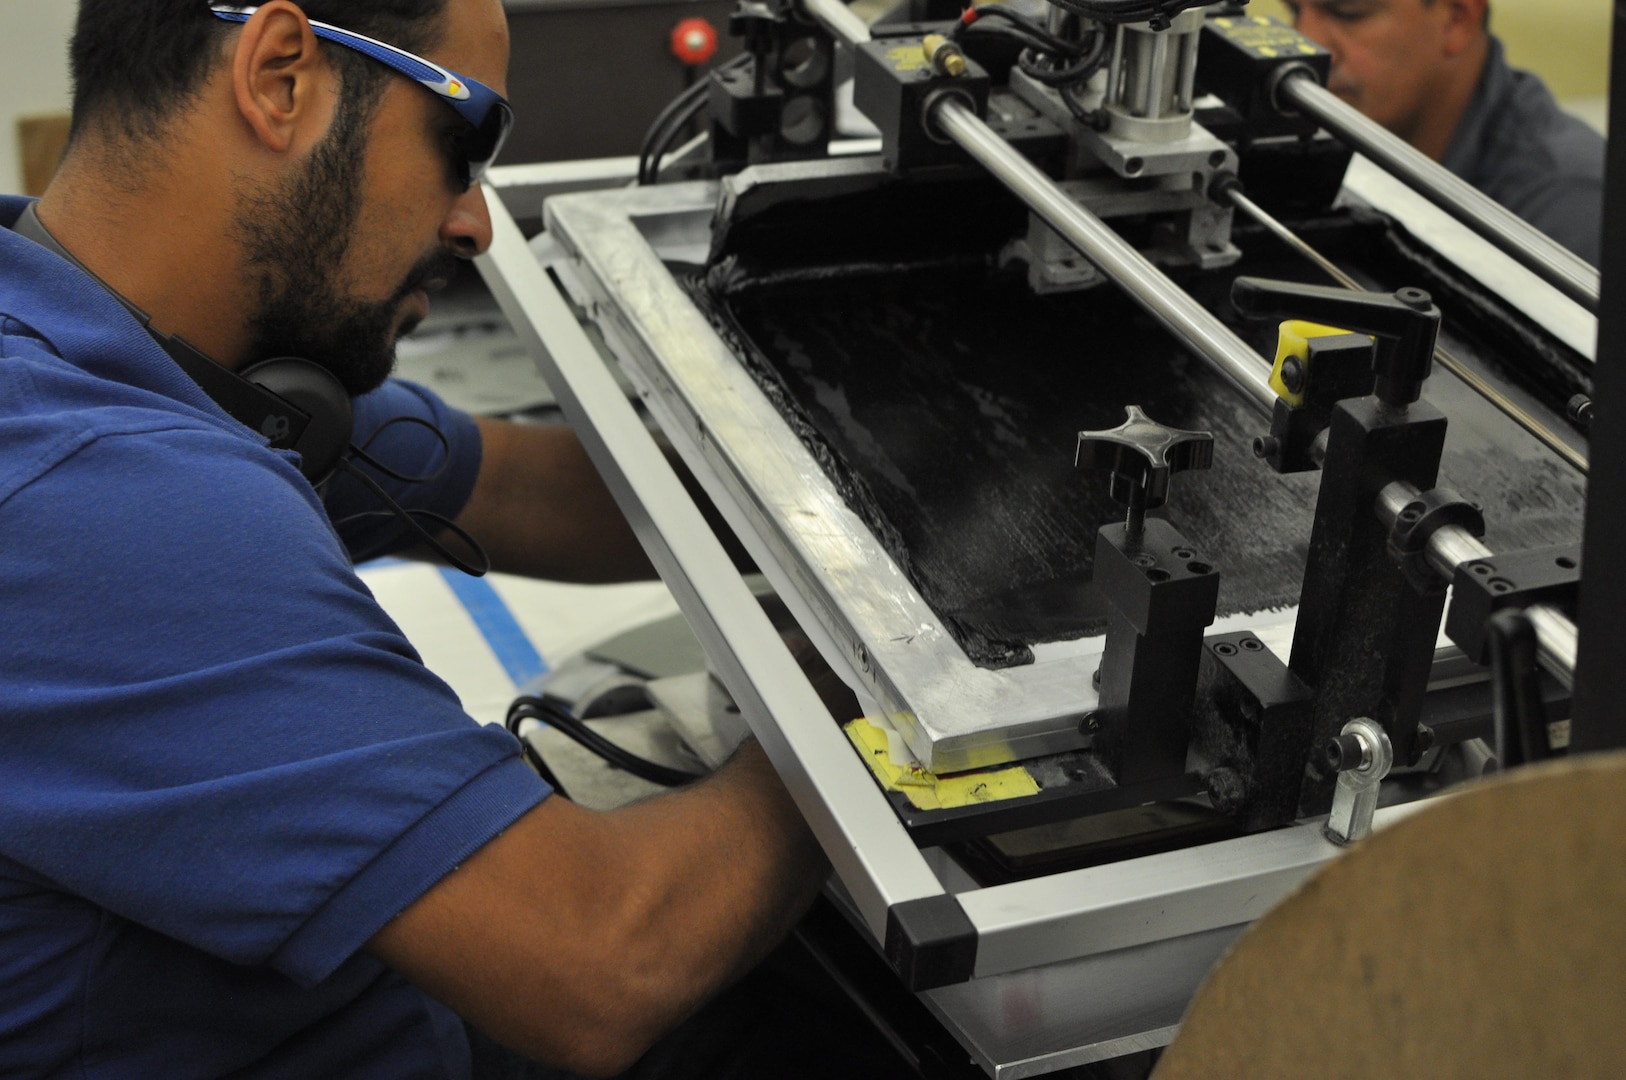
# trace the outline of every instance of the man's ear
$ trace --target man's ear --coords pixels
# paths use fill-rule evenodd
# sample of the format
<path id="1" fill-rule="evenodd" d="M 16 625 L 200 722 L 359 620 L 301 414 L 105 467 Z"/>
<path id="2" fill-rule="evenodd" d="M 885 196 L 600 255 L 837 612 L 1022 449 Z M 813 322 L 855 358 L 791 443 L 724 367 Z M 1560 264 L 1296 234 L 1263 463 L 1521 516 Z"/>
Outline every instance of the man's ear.
<path id="1" fill-rule="evenodd" d="M 1446 57 L 1454 57 L 1462 54 L 1477 42 L 1487 31 L 1487 15 L 1489 0 L 1437 0 L 1446 10 L 1442 13 L 1446 18 L 1444 38 L 1444 49 Z"/>
<path id="2" fill-rule="evenodd" d="M 264 147 L 276 152 L 287 152 L 294 144 L 299 126 L 310 121 L 317 110 L 318 92 L 328 68 L 320 52 L 317 39 L 303 11 L 288 0 L 274 0 L 261 6 L 243 26 L 233 54 L 232 77 L 237 108 Z"/>

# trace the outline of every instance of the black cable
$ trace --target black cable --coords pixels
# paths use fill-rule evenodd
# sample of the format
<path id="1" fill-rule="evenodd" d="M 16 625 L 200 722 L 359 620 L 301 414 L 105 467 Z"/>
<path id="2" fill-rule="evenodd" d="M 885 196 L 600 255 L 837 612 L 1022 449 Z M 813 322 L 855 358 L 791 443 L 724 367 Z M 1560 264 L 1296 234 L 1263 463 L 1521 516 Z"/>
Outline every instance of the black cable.
<path id="1" fill-rule="evenodd" d="M 1041 84 L 1055 88 L 1086 82 L 1100 70 L 1105 56 L 1105 49 L 1092 50 L 1068 66 L 1056 66 L 1049 55 L 1026 49 L 1018 58 L 1018 65 L 1023 72 Z"/>
<path id="2" fill-rule="evenodd" d="M 522 736 L 519 729 L 525 719 L 530 718 L 530 714 L 510 710 L 504 726 L 519 742 L 525 759 L 545 782 L 558 794 L 569 800 L 570 795 L 527 738 Z"/>
<path id="3" fill-rule="evenodd" d="M 657 183 L 661 159 L 677 134 L 707 106 L 711 79 L 710 75 L 697 79 L 665 106 L 647 131 L 640 147 L 636 182 L 641 186 Z M 732 70 L 742 66 L 751 59 L 750 53 L 743 53 L 716 68 L 717 72 Z"/>
<path id="4" fill-rule="evenodd" d="M 954 36 L 958 37 L 969 32 L 988 33 L 1020 39 L 1038 51 L 1076 57 L 1081 51 L 1077 46 L 1054 35 L 1035 19 L 1000 4 L 986 4 L 970 8 L 955 27 Z M 1010 26 L 997 26 L 983 21 L 990 18 L 1005 20 Z"/>
<path id="5" fill-rule="evenodd" d="M 475 577 L 481 577 L 492 569 L 489 556 L 478 542 L 464 529 L 455 522 L 443 515 L 423 509 L 402 507 L 379 483 L 351 462 L 348 457 L 339 459 L 338 467 L 365 485 L 386 505 L 387 509 L 361 512 L 347 516 L 333 523 L 336 530 L 352 522 L 366 518 L 382 516 L 394 516 L 416 533 L 423 542 L 458 570 Z M 464 543 L 475 556 L 477 562 L 471 563 L 455 554 L 418 522 L 420 518 L 449 531 Z"/>
<path id="6" fill-rule="evenodd" d="M 682 111 L 670 126 L 664 136 L 652 149 L 647 172 L 649 185 L 658 184 L 662 158 L 669 152 L 671 144 L 677 136 L 707 105 L 707 100 L 703 97 L 693 102 Z"/>
<path id="7" fill-rule="evenodd" d="M 1079 123 L 1091 128 L 1100 129 L 1105 127 L 1105 109 L 1090 110 L 1085 108 L 1075 95 L 1076 91 L 1084 86 L 1082 82 L 1057 87 L 1058 93 L 1068 110 Z"/>
<path id="8" fill-rule="evenodd" d="M 695 82 L 670 101 L 657 116 L 646 133 L 639 152 L 637 179 L 639 185 L 649 184 L 649 166 L 651 153 L 655 146 L 669 140 L 671 136 L 667 130 L 672 121 L 696 102 L 704 104 L 710 80 L 703 79 Z M 692 119 L 692 111 L 687 118 Z"/>
<path id="9" fill-rule="evenodd" d="M 546 723 L 614 766 L 642 779 L 667 787 L 681 786 L 700 779 L 699 775 L 661 765 L 638 756 L 611 742 L 588 726 L 557 701 L 532 695 L 521 695 L 511 704 L 508 716 L 510 730 L 517 730 L 518 723 L 525 718 L 532 718 Z"/>
<path id="10" fill-rule="evenodd" d="M 410 415 L 399 415 L 382 422 L 365 441 L 359 445 L 351 444 L 351 456 L 357 458 L 389 477 L 405 483 L 429 483 L 443 475 L 450 463 L 450 445 L 445 433 L 434 423 L 424 418 Z M 368 451 L 372 445 L 383 432 L 392 426 L 401 423 L 416 424 L 429 430 L 440 444 L 441 452 L 441 463 L 432 472 L 419 476 L 414 476 L 400 473 L 373 457 Z"/>
<path id="11" fill-rule="evenodd" d="M 1051 0 L 1056 6 L 1083 17 L 1106 23 L 1150 22 L 1154 30 L 1166 30 L 1172 18 L 1188 8 L 1207 2 L 1207 0 Z"/>

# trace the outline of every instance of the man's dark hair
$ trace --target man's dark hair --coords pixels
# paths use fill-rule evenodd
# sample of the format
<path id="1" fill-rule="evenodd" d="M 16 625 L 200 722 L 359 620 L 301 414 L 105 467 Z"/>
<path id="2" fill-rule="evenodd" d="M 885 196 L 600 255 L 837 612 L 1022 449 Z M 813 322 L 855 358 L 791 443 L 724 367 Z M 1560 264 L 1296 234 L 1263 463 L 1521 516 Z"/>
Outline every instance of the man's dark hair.
<path id="1" fill-rule="evenodd" d="M 208 0 L 81 0 L 69 56 L 73 87 L 72 132 L 75 139 L 90 126 L 138 142 L 158 137 L 166 122 L 195 99 L 220 53 L 221 43 L 238 28 L 210 13 Z M 447 0 L 307 0 L 298 4 L 311 19 L 334 24 L 420 54 L 434 47 L 442 31 L 439 17 Z M 370 98 L 382 85 L 389 70 L 353 51 L 324 41 L 323 45 L 337 66 L 346 93 Z"/>

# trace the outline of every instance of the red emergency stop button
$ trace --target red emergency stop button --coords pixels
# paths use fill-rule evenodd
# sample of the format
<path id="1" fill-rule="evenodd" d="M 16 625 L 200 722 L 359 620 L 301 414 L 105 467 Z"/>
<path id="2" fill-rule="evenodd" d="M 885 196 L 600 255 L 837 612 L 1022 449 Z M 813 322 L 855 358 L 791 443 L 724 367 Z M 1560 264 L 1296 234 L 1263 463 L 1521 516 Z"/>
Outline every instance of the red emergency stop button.
<path id="1" fill-rule="evenodd" d="M 697 67 L 712 58 L 718 48 L 718 32 L 708 20 L 698 17 L 682 19 L 673 29 L 671 35 L 671 51 L 681 62 Z"/>

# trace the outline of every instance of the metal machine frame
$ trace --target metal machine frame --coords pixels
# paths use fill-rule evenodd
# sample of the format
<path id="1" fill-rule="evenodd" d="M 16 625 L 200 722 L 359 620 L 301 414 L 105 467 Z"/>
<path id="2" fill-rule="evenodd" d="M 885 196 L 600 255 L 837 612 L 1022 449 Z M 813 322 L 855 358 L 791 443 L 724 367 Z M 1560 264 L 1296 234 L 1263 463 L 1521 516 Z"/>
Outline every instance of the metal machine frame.
<path id="1" fill-rule="evenodd" d="M 514 221 L 533 220 L 543 196 L 608 185 L 631 166 L 579 164 L 494 171 L 486 189 L 495 239 L 478 266 L 705 648 L 712 669 L 729 690 L 833 863 L 834 891 L 902 978 L 991 1077 L 1028 1077 L 1166 1044 L 1201 977 L 1242 930 L 1338 852 L 1314 817 L 1277 830 L 1006 884 L 980 887 L 941 850 L 918 846 L 826 710 L 606 364 L 617 363 L 672 444 L 827 660 L 900 724 L 914 752 L 943 768 L 973 764 L 984 751 L 1005 759 L 1078 744 L 1070 719 L 1086 709 L 1090 646 L 1061 651 L 1013 674 L 971 666 L 699 313 L 663 268 L 662 256 L 705 257 L 704 223 L 722 190 L 715 182 L 639 188 L 552 200 L 542 209 L 550 231 L 533 246 Z M 1358 160 L 1345 190 L 1385 210 L 1584 355 L 1591 356 L 1597 323 L 1569 289 L 1556 288 L 1450 219 L 1381 169 Z M 940 108 L 938 118 L 973 142 L 983 137 L 972 116 Z M 974 721 L 995 705 L 1019 722 L 990 736 Z M 875 165 L 861 159 L 796 165 L 794 169 L 863 171 Z M 1250 349 L 1232 377 L 1247 395 L 1258 379 Z M 1056 205 L 1052 226 L 1088 230 L 1072 209 Z M 1417 810 L 1414 803 L 1378 810 L 1379 828 Z M 1152 281 L 1146 303 L 1174 304 Z M 1626 225 L 1612 206 L 1609 239 Z"/>
<path id="2" fill-rule="evenodd" d="M 703 643 L 714 669 L 733 695 L 831 859 L 849 906 L 904 977 L 992 1075 L 1024 1077 L 1166 1043 L 1201 974 L 1240 931 L 1339 851 L 1323 838 L 1319 819 L 1267 833 L 1009 884 L 978 888 L 941 853 L 918 848 L 776 634 L 610 371 L 604 353 L 520 231 L 496 187 L 487 189 L 496 228 L 492 248 L 478 263 L 494 294 L 558 395 L 563 408 Z M 700 425 L 659 368 L 630 362 L 623 367 L 649 409 L 735 531 L 811 633 L 824 624 L 800 596 L 779 539 L 762 529 L 764 508 L 743 498 L 731 476 L 729 435 Z M 659 260 L 649 238 L 671 238 L 672 215 L 693 199 L 675 187 L 596 195 L 594 205 L 622 204 L 647 217 L 642 231 L 628 223 L 602 260 L 565 261 L 565 275 L 628 275 L 650 290 L 653 313 L 677 333 L 695 332 L 694 360 L 702 364 L 710 331 L 686 300 L 668 307 L 660 281 L 641 278 Z M 1064 984 L 1077 1007 L 1024 1033 L 992 1020 L 999 1001 Z M 546 169 L 528 168 L 492 181 L 512 180 L 523 210 L 549 187 Z M 1128 1010 L 1100 987 L 1117 987 L 1125 969 L 1158 972 Z M 788 458 L 773 467 L 817 469 L 794 449 L 747 430 L 754 456 L 769 444 Z M 1549 314 L 1576 318 L 1557 294 L 1527 275 L 1526 296 L 1547 297 Z M 603 323 L 621 326 L 604 297 L 584 292 L 579 300 Z M 704 369 L 711 393 L 747 393 L 723 373 Z M 586 200 L 560 200 L 550 214 L 589 214 Z M 616 346 L 649 359 L 631 326 Z M 829 658 L 863 661 L 828 639 L 820 643 Z M 1410 804 L 1378 811 L 1379 826 L 1415 810 Z M 803 509 L 840 516 L 850 513 L 840 504 Z M 578 169 L 561 170 L 561 183 L 579 184 Z M 1484 252 L 1469 250 L 1461 261 L 1474 264 Z"/>

